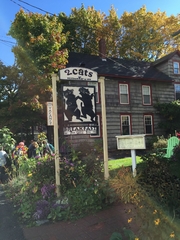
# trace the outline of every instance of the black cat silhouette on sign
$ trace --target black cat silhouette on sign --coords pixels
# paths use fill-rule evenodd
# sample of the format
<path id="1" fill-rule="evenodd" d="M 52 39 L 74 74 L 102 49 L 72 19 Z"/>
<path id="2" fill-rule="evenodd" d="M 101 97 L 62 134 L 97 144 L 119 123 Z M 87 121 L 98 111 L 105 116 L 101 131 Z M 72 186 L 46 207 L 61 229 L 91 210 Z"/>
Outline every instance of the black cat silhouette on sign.
<path id="1" fill-rule="evenodd" d="M 95 102 L 96 104 L 95 95 L 95 87 L 93 86 L 78 86 L 80 87 L 74 86 L 63 86 L 63 92 L 64 110 L 63 108 L 64 116 L 64 120 L 65 122 L 76 123 L 96 123 L 97 116 L 96 115 L 96 111 Z"/>

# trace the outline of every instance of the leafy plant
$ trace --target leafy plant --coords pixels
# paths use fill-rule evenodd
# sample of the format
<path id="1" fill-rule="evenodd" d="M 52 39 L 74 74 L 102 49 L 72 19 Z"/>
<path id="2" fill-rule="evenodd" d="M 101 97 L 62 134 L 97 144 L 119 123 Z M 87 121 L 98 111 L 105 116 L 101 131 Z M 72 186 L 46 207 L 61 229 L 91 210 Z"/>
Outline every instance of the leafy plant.
<path id="1" fill-rule="evenodd" d="M 13 134 L 10 130 L 10 129 L 5 126 L 4 127 L 0 129 L 0 145 L 2 145 L 6 151 L 7 151 L 10 156 L 11 156 L 11 153 L 14 147 L 16 142 L 14 138 L 13 139 Z"/>
<path id="2" fill-rule="evenodd" d="M 156 149 L 166 148 L 167 146 L 167 139 L 163 136 L 157 136 L 157 140 L 154 142 L 153 143 L 153 148 Z"/>

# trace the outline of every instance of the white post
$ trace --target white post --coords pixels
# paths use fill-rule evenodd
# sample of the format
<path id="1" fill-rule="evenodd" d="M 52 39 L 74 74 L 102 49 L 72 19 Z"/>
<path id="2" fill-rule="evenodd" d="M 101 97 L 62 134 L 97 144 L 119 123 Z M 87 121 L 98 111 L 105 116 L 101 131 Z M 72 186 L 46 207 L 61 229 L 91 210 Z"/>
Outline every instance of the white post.
<path id="1" fill-rule="evenodd" d="M 100 77 L 99 79 L 101 92 L 101 104 L 102 120 L 102 130 L 103 144 L 104 160 L 104 177 L 106 181 L 109 177 L 108 162 L 108 155 L 107 134 L 106 117 L 106 113 L 105 96 L 105 90 L 104 77 Z"/>
<path id="2" fill-rule="evenodd" d="M 136 175 L 136 150 L 131 150 L 132 166 L 133 177 L 137 176 Z"/>
<path id="3" fill-rule="evenodd" d="M 57 106 L 57 96 L 56 81 L 58 80 L 57 75 L 58 74 L 51 74 L 52 80 L 52 84 L 53 102 L 53 111 L 54 129 L 54 139 L 55 157 L 55 173 L 56 185 L 56 189 L 57 197 L 60 197 L 60 171 L 59 154 L 59 147 L 58 130 L 58 123 Z"/>

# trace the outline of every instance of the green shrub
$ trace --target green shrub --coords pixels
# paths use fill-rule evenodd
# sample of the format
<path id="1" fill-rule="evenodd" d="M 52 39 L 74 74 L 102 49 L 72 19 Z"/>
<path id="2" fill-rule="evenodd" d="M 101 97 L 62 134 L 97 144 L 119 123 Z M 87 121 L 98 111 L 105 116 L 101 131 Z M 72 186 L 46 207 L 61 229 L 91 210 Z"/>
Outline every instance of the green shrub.
<path id="1" fill-rule="evenodd" d="M 100 210 L 106 206 L 112 204 L 115 200 L 115 196 L 114 190 L 111 189 L 109 185 L 108 181 L 94 179 L 93 177 L 89 178 L 85 176 L 83 180 L 76 188 L 70 189 L 67 193 L 68 201 L 69 199 L 70 210 L 74 217 L 81 217 L 90 213 Z"/>
<path id="2" fill-rule="evenodd" d="M 138 182 L 146 191 L 146 192 L 160 204 L 166 207 L 171 213 L 175 212 L 177 216 L 180 216 L 180 183 L 180 179 L 174 175 L 171 169 L 172 163 L 170 160 L 163 157 L 153 152 L 143 156 L 142 158 L 144 162 L 137 167 L 138 173 L 139 173 Z"/>

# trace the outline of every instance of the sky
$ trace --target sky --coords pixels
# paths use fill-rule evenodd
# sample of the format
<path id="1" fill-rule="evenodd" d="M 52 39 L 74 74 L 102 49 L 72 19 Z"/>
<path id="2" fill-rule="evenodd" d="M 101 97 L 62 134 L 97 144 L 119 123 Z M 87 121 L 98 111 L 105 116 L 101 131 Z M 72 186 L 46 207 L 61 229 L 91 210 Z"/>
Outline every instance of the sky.
<path id="1" fill-rule="evenodd" d="M 12 22 L 14 21 L 16 13 L 22 8 L 27 12 L 31 12 L 44 14 L 47 12 L 54 14 L 58 14 L 63 11 L 68 17 L 70 14 L 73 7 L 80 8 L 83 3 L 84 7 L 93 6 L 95 10 L 103 12 L 107 15 L 109 15 L 109 11 L 112 5 L 114 7 L 119 17 L 125 12 L 134 12 L 138 10 L 143 6 L 146 6 L 147 11 L 156 12 L 159 10 L 162 12 L 166 12 L 167 16 L 173 15 L 177 16 L 180 12 L 180 0 L 103 0 L 93 0 L 89 1 L 85 0 L 69 0 L 65 1 L 57 0 L 45 0 L 41 1 L 33 0 L 0 0 L 0 61 L 2 61 L 4 65 L 8 66 L 12 66 L 14 63 L 14 54 L 10 51 L 15 44 L 15 40 L 10 36 L 6 36 L 9 30 Z"/>

